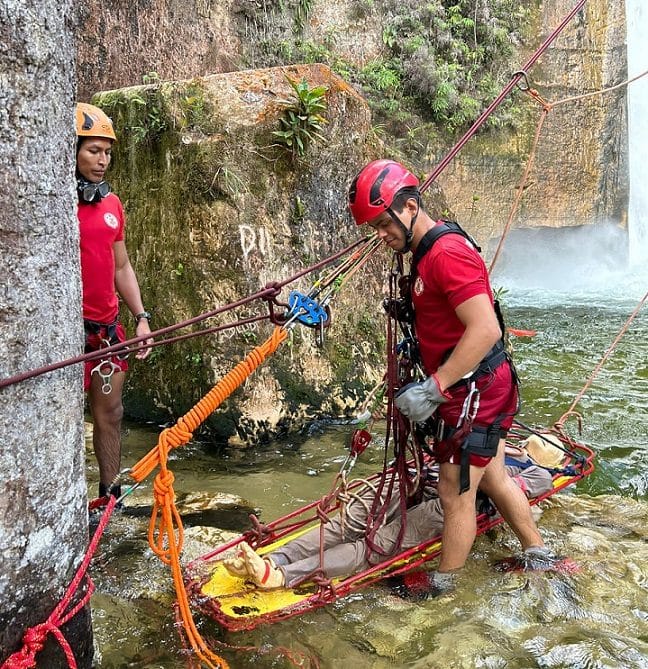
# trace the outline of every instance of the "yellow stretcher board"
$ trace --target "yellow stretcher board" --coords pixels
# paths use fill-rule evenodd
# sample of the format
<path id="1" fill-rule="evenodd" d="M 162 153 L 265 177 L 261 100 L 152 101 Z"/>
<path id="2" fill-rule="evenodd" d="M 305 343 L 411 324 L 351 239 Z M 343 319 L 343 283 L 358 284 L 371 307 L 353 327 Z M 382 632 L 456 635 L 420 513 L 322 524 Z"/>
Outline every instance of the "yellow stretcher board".
<path id="1" fill-rule="evenodd" d="M 331 587 L 323 588 L 314 583 L 308 583 L 293 589 L 282 588 L 271 590 L 261 590 L 242 578 L 230 574 L 222 564 L 222 559 L 231 555 L 237 544 L 244 540 L 250 541 L 250 534 L 244 534 L 190 563 L 186 568 L 185 579 L 193 604 L 203 612 L 213 618 L 225 628 L 233 631 L 251 629 L 261 624 L 274 622 L 318 608 L 361 588 L 390 576 L 409 571 L 438 556 L 441 549 L 440 536 L 404 552 L 363 572 L 347 577 L 332 579 Z M 593 470 L 593 451 L 584 445 L 569 443 L 569 449 L 578 456 L 576 462 L 568 457 L 569 473 L 557 473 L 553 479 L 553 489 L 529 502 L 534 505 L 590 474 Z M 319 525 L 318 521 L 308 523 L 280 538 L 258 547 L 257 552 L 263 555 Z M 503 522 L 500 516 L 492 517 L 482 514 L 477 519 L 477 535 Z"/>

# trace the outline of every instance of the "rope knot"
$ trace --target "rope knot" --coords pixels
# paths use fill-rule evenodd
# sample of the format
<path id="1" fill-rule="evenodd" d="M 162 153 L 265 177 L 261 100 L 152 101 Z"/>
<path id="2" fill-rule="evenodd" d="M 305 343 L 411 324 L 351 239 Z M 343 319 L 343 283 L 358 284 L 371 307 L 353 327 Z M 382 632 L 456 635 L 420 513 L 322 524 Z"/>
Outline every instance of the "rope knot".
<path id="1" fill-rule="evenodd" d="M 160 435 L 160 439 L 173 448 L 186 444 L 193 436 L 191 431 L 184 426 L 182 419 L 180 419 L 175 425 L 169 428 L 165 428 Z"/>
<path id="2" fill-rule="evenodd" d="M 250 514 L 249 518 L 253 526 L 253 528 L 246 533 L 247 537 L 248 543 L 252 542 L 254 545 L 258 545 L 264 542 L 265 540 L 274 536 L 274 531 L 265 524 L 261 522 L 255 514 Z"/>
<path id="3" fill-rule="evenodd" d="M 272 291 L 269 295 L 264 295 L 263 299 L 267 301 L 272 300 L 274 301 L 277 296 L 281 293 L 282 288 L 281 284 L 277 281 L 268 282 L 264 288 L 265 291 Z"/>
<path id="4" fill-rule="evenodd" d="M 273 324 L 281 326 L 286 322 L 286 316 L 275 313 L 274 308 L 275 306 L 280 307 L 286 310 L 290 307 L 286 302 L 279 302 L 277 298 L 281 292 L 283 287 L 279 282 L 274 281 L 267 283 L 264 290 L 271 291 L 269 295 L 263 295 L 262 299 L 267 302 L 269 313 L 269 319 Z"/>
<path id="5" fill-rule="evenodd" d="M 24 635 L 24 642 L 32 649 L 36 648 L 36 652 L 40 651 L 43 647 L 48 634 L 48 626 L 46 623 L 42 623 L 32 628 L 28 629 Z"/>
<path id="6" fill-rule="evenodd" d="M 175 478 L 173 472 L 169 470 L 162 472 L 161 470 L 157 475 L 154 481 L 154 494 L 156 497 L 166 497 L 172 490 Z"/>

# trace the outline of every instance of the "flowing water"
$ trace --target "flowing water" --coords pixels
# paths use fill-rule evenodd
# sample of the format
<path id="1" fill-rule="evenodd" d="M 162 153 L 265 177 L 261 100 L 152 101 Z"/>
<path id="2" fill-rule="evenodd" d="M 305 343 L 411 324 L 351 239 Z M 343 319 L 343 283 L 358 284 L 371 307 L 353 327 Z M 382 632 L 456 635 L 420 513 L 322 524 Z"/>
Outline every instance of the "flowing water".
<path id="1" fill-rule="evenodd" d="M 534 573 L 505 575 L 493 570 L 493 562 L 516 551 L 516 541 L 506 529 L 478 538 L 459 586 L 452 595 L 414 603 L 397 598 L 384 586 L 371 587 L 312 613 L 249 632 L 225 633 L 212 620 L 196 616 L 203 636 L 248 650 L 216 649 L 234 667 L 290 667 L 286 649 L 315 666 L 381 669 L 391 667 L 446 668 L 648 668 L 648 307 L 639 314 L 577 407 L 584 419 L 582 440 L 596 450 L 596 472 L 586 479 L 546 501 L 539 525 L 547 543 L 581 565 L 575 574 Z M 606 269 L 595 273 L 578 267 L 570 276 L 546 266 L 550 251 L 538 259 L 538 277 L 533 277 L 531 261 L 523 262 L 523 273 L 511 264 L 493 281 L 510 289 L 504 298 L 510 327 L 537 331 L 536 337 L 515 339 L 515 354 L 523 384 L 523 421 L 549 427 L 567 409 L 647 289 L 648 277 Z M 262 520 L 272 520 L 326 493 L 344 458 L 349 425 L 312 425 L 308 434 L 252 452 L 232 450 L 217 453 L 206 444 L 193 443 L 173 453 L 170 464 L 188 532 L 187 551 L 194 556 L 208 551 L 210 545 L 248 527 L 247 512 L 256 511 Z M 143 667 L 174 669 L 189 666 L 174 624 L 171 575 L 149 549 L 145 535 L 151 498 L 150 482 L 128 498 L 126 511 L 112 518 L 92 570 L 98 588 L 92 603 L 100 668 Z M 124 441 L 124 466 L 132 465 L 156 442 L 158 428 L 130 425 Z M 355 470 L 357 476 L 372 473 L 381 466 L 381 449 L 369 447 Z M 89 479 L 97 479 L 92 455 L 88 455 Z M 208 540 L 199 527 L 217 528 Z M 575 435 L 576 423 L 566 424 Z"/>
<path id="2" fill-rule="evenodd" d="M 245 633 L 225 633 L 211 620 L 196 616 L 203 635 L 231 648 L 217 649 L 233 667 L 292 667 L 288 657 L 325 668 L 387 669 L 393 667 L 483 669 L 648 669 L 648 317 L 645 306 L 576 408 L 583 416 L 583 440 L 596 451 L 596 471 L 589 478 L 545 501 L 539 526 L 549 546 L 577 561 L 581 570 L 570 575 L 544 573 L 502 574 L 492 569 L 493 562 L 516 551 L 516 543 L 507 529 L 478 538 L 455 593 L 435 600 L 411 603 L 393 596 L 386 587 L 374 586 L 310 614 Z M 537 331 L 537 336 L 515 340 L 516 359 L 523 383 L 523 421 L 550 427 L 571 404 L 647 289 L 646 260 L 648 256 L 648 197 L 643 178 L 648 129 L 648 77 L 629 88 L 630 168 L 629 242 L 624 232 L 610 226 L 544 233 L 542 246 L 528 233 L 513 234 L 493 281 L 509 290 L 504 296 L 510 326 Z M 326 493 L 343 460 L 350 425 L 312 425 L 308 434 L 252 452 L 217 452 L 207 444 L 193 443 L 170 456 L 187 535 L 185 554 L 195 557 L 232 534 L 248 528 L 247 514 L 254 510 L 262 520 L 272 520 Z M 151 500 L 150 481 L 128 498 L 126 510 L 112 518 L 91 571 L 98 588 L 92 600 L 98 664 L 103 669 L 132 667 L 178 669 L 189 666 L 174 623 L 171 575 L 149 549 L 146 536 Z M 627 0 L 629 77 L 647 70 L 645 0 Z M 130 425 L 124 440 L 124 466 L 131 466 L 157 442 L 158 428 Z M 372 473 L 381 465 L 381 450 L 369 448 L 354 471 L 358 477 Z M 92 490 L 96 490 L 96 465 L 88 454 L 88 475 Z M 633 272 L 619 271 L 617 263 L 628 255 Z"/>

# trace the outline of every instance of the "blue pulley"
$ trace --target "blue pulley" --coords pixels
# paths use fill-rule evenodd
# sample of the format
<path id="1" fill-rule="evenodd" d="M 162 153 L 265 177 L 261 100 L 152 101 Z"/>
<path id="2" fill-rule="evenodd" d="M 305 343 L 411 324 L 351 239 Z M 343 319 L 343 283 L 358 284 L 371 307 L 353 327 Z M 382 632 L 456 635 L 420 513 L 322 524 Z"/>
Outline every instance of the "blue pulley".
<path id="1" fill-rule="evenodd" d="M 325 323 L 328 319 L 328 312 L 317 301 L 297 291 L 292 291 L 289 296 L 288 301 L 289 308 L 288 319 L 295 318 L 304 325 L 311 327 L 315 327 Z"/>

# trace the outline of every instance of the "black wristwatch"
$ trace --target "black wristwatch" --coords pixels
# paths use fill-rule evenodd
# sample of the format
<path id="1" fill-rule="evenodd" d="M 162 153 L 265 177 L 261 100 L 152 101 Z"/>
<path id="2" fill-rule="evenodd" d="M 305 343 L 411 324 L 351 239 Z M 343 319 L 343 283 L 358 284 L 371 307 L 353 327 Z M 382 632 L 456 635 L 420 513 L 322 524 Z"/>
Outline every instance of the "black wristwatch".
<path id="1" fill-rule="evenodd" d="M 150 322 L 152 317 L 150 312 L 146 311 L 144 311 L 135 315 L 135 320 L 137 324 L 141 319 L 145 319 Z"/>

